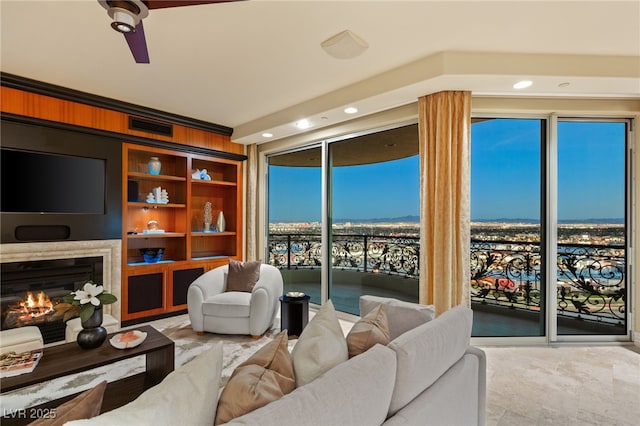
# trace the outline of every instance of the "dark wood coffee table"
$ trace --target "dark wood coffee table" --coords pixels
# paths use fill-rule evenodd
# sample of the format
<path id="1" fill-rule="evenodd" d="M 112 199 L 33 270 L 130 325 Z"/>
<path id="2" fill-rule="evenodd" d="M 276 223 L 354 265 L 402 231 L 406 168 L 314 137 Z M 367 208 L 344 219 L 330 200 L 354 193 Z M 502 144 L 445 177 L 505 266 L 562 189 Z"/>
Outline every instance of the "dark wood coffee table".
<path id="1" fill-rule="evenodd" d="M 143 326 L 135 328 L 148 333 L 145 341 L 137 347 L 123 350 L 112 347 L 108 341 L 112 335 L 97 349 L 82 349 L 74 342 L 45 348 L 41 360 L 33 372 L 12 377 L 4 378 L 0 381 L 0 393 L 12 391 L 53 379 L 85 371 L 142 355 L 146 355 L 146 371 L 141 373 L 108 383 L 103 399 L 102 412 L 106 412 L 123 405 L 138 397 L 145 390 L 157 384 L 174 369 L 175 343 L 151 326 Z M 22 410 L 3 410 L 1 422 L 3 426 L 27 424 L 43 416 L 55 416 L 54 408 L 78 395 L 78 393 Z"/>

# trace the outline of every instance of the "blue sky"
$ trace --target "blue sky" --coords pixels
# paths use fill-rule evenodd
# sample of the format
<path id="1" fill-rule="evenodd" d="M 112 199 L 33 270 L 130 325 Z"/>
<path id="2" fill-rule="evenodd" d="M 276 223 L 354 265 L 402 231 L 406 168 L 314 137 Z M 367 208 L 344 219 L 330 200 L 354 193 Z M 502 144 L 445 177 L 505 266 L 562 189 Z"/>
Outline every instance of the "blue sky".
<path id="1" fill-rule="evenodd" d="M 333 217 L 337 219 L 361 219 L 392 218 L 419 214 L 419 160 L 417 155 L 404 159 L 374 164 L 333 168 Z M 321 172 L 319 168 L 271 166 L 269 170 L 269 186 L 278 190 L 270 190 L 270 222 L 277 221 L 291 222 L 320 220 L 321 198 Z"/>
<path id="2" fill-rule="evenodd" d="M 541 159 L 540 146 L 541 120 L 501 119 L 475 123 L 472 130 L 472 163 L 471 186 L 472 219 L 518 218 L 540 219 L 540 165 Z M 618 123 L 559 122 L 558 130 L 558 219 L 562 220 L 624 217 L 624 124 Z"/>
<path id="3" fill-rule="evenodd" d="M 499 119 L 475 123 L 472 128 L 472 157 L 471 186 L 472 220 L 510 219 L 539 219 L 541 186 L 540 171 L 541 154 L 540 150 L 541 120 Z M 558 169 L 559 220 L 624 217 L 624 125 L 620 123 L 559 122 Z M 333 170 L 333 218 L 338 219 L 370 219 L 399 217 L 419 214 L 419 160 L 417 155 L 408 158 L 369 165 L 338 167 Z M 321 169 L 315 168 L 271 166 L 269 170 L 269 222 L 320 221 Z"/>

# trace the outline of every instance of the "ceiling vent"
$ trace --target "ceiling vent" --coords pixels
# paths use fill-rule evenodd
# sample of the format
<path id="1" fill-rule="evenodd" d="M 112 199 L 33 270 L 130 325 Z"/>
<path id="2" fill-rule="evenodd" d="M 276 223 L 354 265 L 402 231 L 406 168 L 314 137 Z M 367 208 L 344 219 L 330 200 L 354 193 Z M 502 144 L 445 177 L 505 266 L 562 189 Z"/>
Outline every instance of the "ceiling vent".
<path id="1" fill-rule="evenodd" d="M 129 129 L 134 130 L 157 134 L 159 135 L 171 137 L 173 136 L 173 125 L 145 119 L 139 117 L 129 116 Z"/>

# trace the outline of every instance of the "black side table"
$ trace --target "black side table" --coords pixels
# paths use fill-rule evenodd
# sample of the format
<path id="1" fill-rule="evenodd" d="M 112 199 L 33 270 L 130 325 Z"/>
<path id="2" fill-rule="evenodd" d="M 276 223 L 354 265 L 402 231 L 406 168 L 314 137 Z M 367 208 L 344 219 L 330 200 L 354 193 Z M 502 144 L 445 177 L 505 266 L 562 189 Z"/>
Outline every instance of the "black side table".
<path id="1" fill-rule="evenodd" d="M 299 336 L 308 322 L 309 302 L 310 296 L 306 295 L 302 297 L 289 297 L 285 295 L 280 297 L 279 299 L 281 303 L 281 330 L 288 329 L 288 337 L 295 336 Z"/>

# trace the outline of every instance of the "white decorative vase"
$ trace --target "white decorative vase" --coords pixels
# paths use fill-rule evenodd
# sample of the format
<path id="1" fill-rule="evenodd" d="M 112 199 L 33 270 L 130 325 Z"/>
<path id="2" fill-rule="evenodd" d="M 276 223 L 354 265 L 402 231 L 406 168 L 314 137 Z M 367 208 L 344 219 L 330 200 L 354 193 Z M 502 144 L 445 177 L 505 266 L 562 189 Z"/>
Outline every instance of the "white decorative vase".
<path id="1" fill-rule="evenodd" d="M 161 162 L 158 157 L 151 157 L 148 163 L 148 170 L 150 174 L 155 175 L 159 175 L 161 170 Z"/>
<path id="2" fill-rule="evenodd" d="M 226 225 L 224 216 L 222 211 L 220 211 L 218 216 L 216 225 L 219 232 L 223 232 L 225 231 L 225 227 Z"/>

